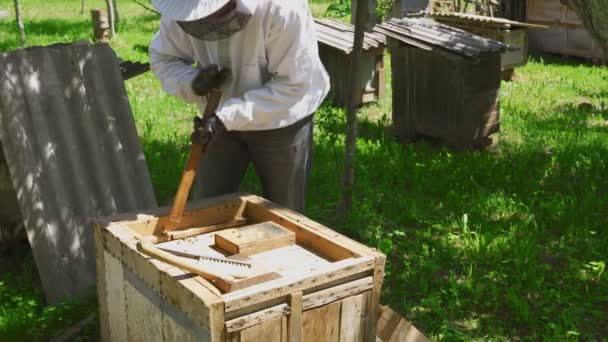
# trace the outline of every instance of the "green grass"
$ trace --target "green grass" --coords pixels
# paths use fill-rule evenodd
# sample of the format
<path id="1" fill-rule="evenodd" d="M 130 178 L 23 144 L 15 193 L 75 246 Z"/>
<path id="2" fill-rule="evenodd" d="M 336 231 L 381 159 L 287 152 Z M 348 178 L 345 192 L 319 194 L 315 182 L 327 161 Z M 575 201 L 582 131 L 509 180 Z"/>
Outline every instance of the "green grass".
<path id="1" fill-rule="evenodd" d="M 388 258 L 383 301 L 402 313 L 432 339 L 449 341 L 566 340 L 608 340 L 608 281 L 605 269 L 608 252 L 608 69 L 549 57 L 534 57 L 526 67 L 519 69 L 516 81 L 503 84 L 501 102 L 502 128 L 495 145 L 487 151 L 456 152 L 422 142 L 403 146 L 393 140 L 384 127 L 390 122 L 390 97 L 363 110 L 360 117 L 354 212 L 346 224 L 333 222 L 335 207 L 339 199 L 339 176 L 344 136 L 344 113 L 326 103 L 316 116 L 315 158 L 308 195 L 307 215 L 360 241 L 383 250 Z M 167 203 L 175 190 L 187 154 L 190 123 L 196 109 L 164 94 L 151 73 L 126 82 L 139 133 L 159 201 Z M 0 336 L 51 336 L 62 323 L 47 316 L 52 307 L 45 307 L 33 280 L 20 273 L 0 276 Z M 23 3 L 30 44 L 48 44 L 59 41 L 67 42 L 90 37 L 90 19 L 79 14 L 79 1 L 49 1 L 33 0 Z M 145 50 L 158 24 L 154 16 L 129 1 L 119 1 L 124 20 L 112 45 L 122 58 L 143 61 L 147 59 Z M 0 51 L 19 47 L 14 23 L 5 21 L 0 22 Z M 61 315 L 66 323 L 84 315 L 81 308 L 68 305 Z M 260 187 L 253 172 L 248 173 L 243 189 L 258 192 Z M 325 11 L 329 2 L 314 0 L 311 8 L 320 15 Z M 11 9 L 10 1 L 0 1 L 0 7 Z M 581 102 L 591 103 L 593 108 L 578 108 Z M 103 7 L 100 0 L 90 6 Z"/>

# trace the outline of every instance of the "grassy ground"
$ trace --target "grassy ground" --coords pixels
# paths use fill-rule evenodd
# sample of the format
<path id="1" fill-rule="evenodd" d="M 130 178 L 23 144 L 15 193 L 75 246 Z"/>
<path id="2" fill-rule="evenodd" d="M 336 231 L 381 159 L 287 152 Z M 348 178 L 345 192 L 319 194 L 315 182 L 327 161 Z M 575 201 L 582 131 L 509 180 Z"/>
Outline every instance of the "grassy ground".
<path id="1" fill-rule="evenodd" d="M 456 152 L 422 143 L 400 145 L 384 132 L 390 113 L 390 97 L 376 105 L 366 107 L 361 116 L 355 209 L 347 224 L 339 224 L 331 220 L 338 197 L 344 122 L 343 112 L 327 104 L 318 112 L 314 166 L 309 190 L 307 215 L 371 246 L 377 246 L 388 255 L 384 302 L 399 310 L 421 330 L 436 340 L 527 340 L 608 340 L 608 282 L 605 271 L 608 248 L 608 118 L 608 69 L 548 57 L 534 59 L 519 71 L 515 81 L 502 86 L 502 129 L 493 148 L 483 152 Z M 126 82 L 130 99 L 158 198 L 165 203 L 170 200 L 186 158 L 190 119 L 197 110 L 165 95 L 152 75 L 148 74 Z M 0 272 L 0 340 L 50 336 L 95 308 L 92 299 L 50 308 L 43 305 L 30 257 L 25 256 L 23 266 L 11 272 Z M 22 4 L 30 45 L 90 39 L 90 18 L 79 14 L 80 2 L 30 0 Z M 157 27 L 156 18 L 132 2 L 118 0 L 123 16 L 118 38 L 111 43 L 121 58 L 146 61 L 146 47 Z M 0 21 L 0 51 L 15 49 L 19 44 L 13 21 Z M 253 172 L 248 173 L 243 189 L 255 192 L 260 188 Z M 315 13 L 323 14 L 328 2 L 316 0 L 311 4 Z M 103 1 L 87 1 L 89 7 L 103 7 Z M 1 0 L 0 7 L 11 10 L 11 1 Z"/>

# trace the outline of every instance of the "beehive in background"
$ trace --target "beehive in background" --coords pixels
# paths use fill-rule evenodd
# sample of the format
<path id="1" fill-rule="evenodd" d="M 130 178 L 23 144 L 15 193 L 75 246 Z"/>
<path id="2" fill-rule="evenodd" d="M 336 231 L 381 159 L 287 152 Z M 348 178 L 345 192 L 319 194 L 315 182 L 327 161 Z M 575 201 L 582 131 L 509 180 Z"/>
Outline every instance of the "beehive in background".
<path id="1" fill-rule="evenodd" d="M 473 147 L 486 144 L 489 136 L 499 130 L 499 92 L 501 81 L 501 53 L 507 49 L 504 44 L 423 18 L 405 18 L 390 20 L 377 26 L 375 30 L 387 35 L 387 43 L 391 50 L 393 102 L 393 124 L 397 134 L 406 141 L 414 140 L 420 135 L 439 139 L 447 144 L 459 147 Z"/>
<path id="2" fill-rule="evenodd" d="M 319 44 L 319 56 L 330 77 L 331 86 L 329 96 L 335 105 L 344 106 L 350 93 L 350 73 L 351 53 L 353 49 L 354 35 L 354 26 L 337 20 L 327 19 L 315 19 L 316 34 Z M 383 98 L 385 94 L 385 77 L 384 62 L 385 36 L 374 32 L 365 32 L 361 62 L 361 82 L 359 86 L 359 94 L 356 98 L 356 105 L 375 101 Z"/>
<path id="3" fill-rule="evenodd" d="M 604 58 L 604 54 L 599 44 L 584 27 L 577 15 L 559 0 L 527 0 L 527 18 L 528 22 L 550 26 L 550 29 L 544 30 L 535 30 L 530 32 L 530 45 L 533 49 L 544 52 L 557 53 L 566 56 L 573 56 L 596 60 L 600 60 Z"/>

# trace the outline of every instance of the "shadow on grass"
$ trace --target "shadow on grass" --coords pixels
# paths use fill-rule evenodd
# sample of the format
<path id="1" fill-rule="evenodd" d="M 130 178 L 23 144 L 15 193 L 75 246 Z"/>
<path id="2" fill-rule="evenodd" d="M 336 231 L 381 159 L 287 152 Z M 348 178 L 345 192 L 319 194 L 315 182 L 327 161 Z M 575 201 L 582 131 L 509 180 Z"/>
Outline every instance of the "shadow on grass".
<path id="1" fill-rule="evenodd" d="M 578 57 L 574 57 L 570 56 L 569 57 L 558 55 L 560 54 L 554 54 L 535 51 L 531 51 L 529 54 L 529 58 L 534 62 L 538 63 L 542 63 L 546 65 L 569 66 L 586 66 L 591 67 L 601 65 L 597 63 L 594 63 L 592 60 Z"/>
<path id="2" fill-rule="evenodd" d="M 386 134 L 384 124 L 362 123 L 358 147 L 354 212 L 349 222 L 339 225 L 330 220 L 339 197 L 334 165 L 341 165 L 341 159 L 335 162 L 331 136 L 334 129 L 343 130 L 343 125 L 330 122 L 330 134 L 323 133 L 318 136 L 309 195 L 308 215 L 370 246 L 377 246 L 388 255 L 385 301 L 403 313 L 425 332 L 455 340 L 503 332 L 504 338 L 561 339 L 571 333 L 593 339 L 606 333 L 595 323 L 606 320 L 607 303 L 600 290 L 608 284 L 602 277 L 604 250 L 608 250 L 608 234 L 603 227 L 608 226 L 608 197 L 601 195 L 608 193 L 606 127 L 588 128 L 588 120 L 597 114 L 568 105 L 558 114 L 541 117 L 527 116 L 526 128 L 530 133 L 520 146 L 503 144 L 487 152 L 457 152 L 431 146 L 424 142 L 406 145 L 397 144 Z"/>

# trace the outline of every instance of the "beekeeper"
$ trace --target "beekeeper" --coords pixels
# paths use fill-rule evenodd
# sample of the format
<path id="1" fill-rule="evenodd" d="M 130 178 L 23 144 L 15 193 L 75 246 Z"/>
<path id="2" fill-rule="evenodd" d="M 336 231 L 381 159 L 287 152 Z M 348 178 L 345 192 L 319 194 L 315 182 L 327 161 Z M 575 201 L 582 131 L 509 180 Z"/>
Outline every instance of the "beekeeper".
<path id="1" fill-rule="evenodd" d="M 203 130 L 211 141 L 200 166 L 192 197 L 208 197 L 237 191 L 248 167 L 252 163 L 261 181 L 264 197 L 301 213 L 304 209 L 306 188 L 312 160 L 313 134 L 313 114 L 329 91 L 329 78 L 319 59 L 313 19 L 306 0 L 153 0 L 153 5 L 161 14 L 160 30 L 153 39 L 149 51 L 152 71 L 160 80 L 165 91 L 189 103 L 197 103 L 202 110 L 210 80 L 225 79 L 221 88 L 223 95 L 215 117 L 205 122 Z"/>

